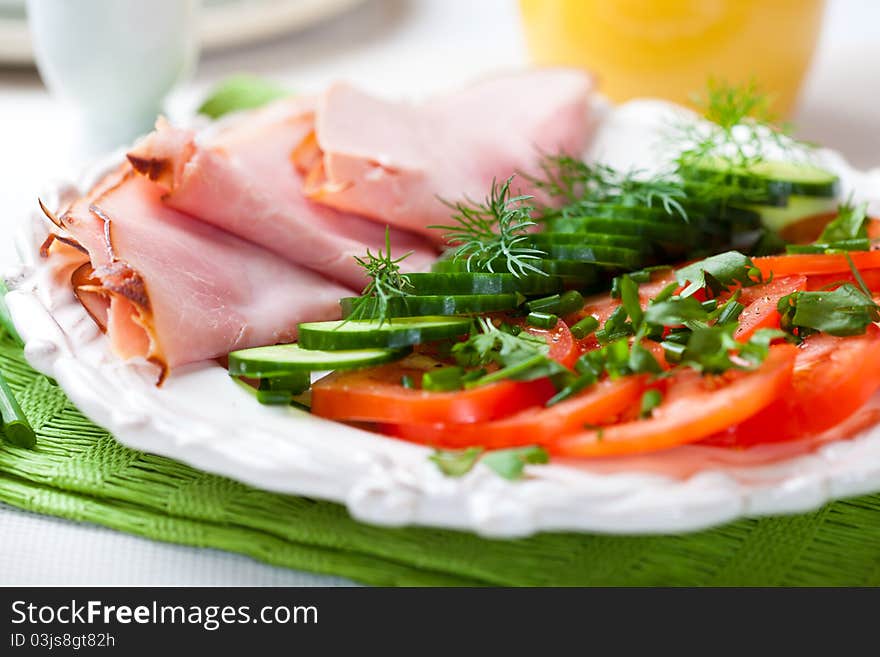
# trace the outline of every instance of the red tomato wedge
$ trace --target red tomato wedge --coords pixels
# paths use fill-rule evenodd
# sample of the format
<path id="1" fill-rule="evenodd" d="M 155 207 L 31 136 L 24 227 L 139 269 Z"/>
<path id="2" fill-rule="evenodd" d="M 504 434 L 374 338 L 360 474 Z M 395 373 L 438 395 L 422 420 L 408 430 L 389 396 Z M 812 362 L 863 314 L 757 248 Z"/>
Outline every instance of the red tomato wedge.
<path id="1" fill-rule="evenodd" d="M 425 371 L 394 364 L 355 371 L 333 373 L 312 385 L 312 413 L 329 419 L 386 423 L 469 423 L 496 419 L 532 406 L 544 404 L 556 391 L 548 379 L 527 382 L 503 381 L 470 389 L 448 392 L 436 392 L 405 388 L 401 383 L 403 375 L 409 375 L 418 383 Z"/>
<path id="2" fill-rule="evenodd" d="M 557 456 L 578 457 L 597 457 L 654 451 L 702 439 L 732 425 L 739 424 L 767 406 L 789 388 L 797 349 L 788 344 L 772 347 L 767 358 L 759 368 L 750 372 L 738 371 L 715 377 L 705 377 L 695 371 L 685 371 L 669 380 L 665 397 L 649 419 L 632 421 L 561 437 L 548 444 L 549 451 Z"/>
<path id="3" fill-rule="evenodd" d="M 850 272 L 850 267 L 845 254 L 793 254 L 789 255 L 770 256 L 754 258 L 753 262 L 766 279 L 772 274 L 777 277 L 800 274 L 809 276 L 821 274 L 830 274 L 844 272 Z M 861 271 L 869 269 L 880 268 L 880 251 L 853 251 L 849 253 L 855 267 Z"/>
<path id="4" fill-rule="evenodd" d="M 776 401 L 746 421 L 706 440 L 707 444 L 744 447 L 767 442 L 780 442 L 815 435 L 832 427 L 855 413 L 880 387 L 880 330 L 872 324 L 864 336 L 841 338 L 823 334 L 808 337 L 798 349 L 790 389 Z"/>
<path id="5" fill-rule="evenodd" d="M 466 424 L 412 424 L 384 426 L 383 430 L 390 435 L 412 441 L 437 447 L 458 448 L 477 446 L 493 449 L 535 444 L 547 444 L 560 435 L 581 430 L 585 424 L 601 424 L 614 421 L 623 412 L 637 405 L 646 386 L 647 378 L 643 376 L 632 376 L 613 381 L 607 380 L 599 383 L 575 397 L 558 403 L 548 408 L 528 409 L 497 421 Z"/>
<path id="6" fill-rule="evenodd" d="M 772 279 L 769 283 L 742 289 L 739 300 L 745 307 L 739 318 L 738 326 L 734 333 L 734 338 L 739 341 L 745 342 L 749 340 L 757 330 L 764 328 L 778 328 L 780 324 L 780 316 L 777 310 L 777 304 L 780 298 L 799 290 L 804 290 L 807 285 L 807 277 L 800 275 Z"/>

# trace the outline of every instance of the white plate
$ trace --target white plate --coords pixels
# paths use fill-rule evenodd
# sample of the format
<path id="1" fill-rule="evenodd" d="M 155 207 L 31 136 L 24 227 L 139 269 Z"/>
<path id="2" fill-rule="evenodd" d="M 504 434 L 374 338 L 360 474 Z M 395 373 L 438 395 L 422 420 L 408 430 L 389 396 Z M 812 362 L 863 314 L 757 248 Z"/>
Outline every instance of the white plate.
<path id="1" fill-rule="evenodd" d="M 285 33 L 305 28 L 353 8 L 365 0 L 204 0 L 200 16 L 199 27 L 201 48 L 205 51 L 217 50 L 275 37 Z M 25 12 L 24 0 L 0 0 L 0 64 L 29 65 L 34 62 Z"/>
<path id="2" fill-rule="evenodd" d="M 588 463 L 558 462 L 544 466 L 529 466 L 526 480 L 508 483 L 481 465 L 462 479 L 444 478 L 428 460 L 430 450 L 331 422 L 292 409 L 262 406 L 230 380 L 224 369 L 211 361 L 176 370 L 161 388 L 154 387 L 155 373 L 147 363 L 122 363 L 109 352 L 107 342 L 65 285 L 53 284 L 47 266 L 35 255 L 48 230 L 37 212 L 25 225 L 17 245 L 24 262 L 11 276 L 12 291 L 6 297 L 17 327 L 26 341 L 25 356 L 35 368 L 54 378 L 83 412 L 132 448 L 156 453 L 269 490 L 333 500 L 346 505 L 355 517 L 369 522 L 391 525 L 415 524 L 472 530 L 488 536 L 521 536 L 544 530 L 650 533 L 694 530 L 748 515 L 809 511 L 832 499 L 880 490 L 880 426 L 851 439 L 826 444 L 802 456 L 780 458 L 777 448 L 749 453 L 763 455 L 768 462 L 750 466 L 725 450 L 692 446 L 620 466 L 608 473 Z M 646 146 L 668 107 L 658 103 L 632 102 L 604 118 L 594 147 L 621 164 L 651 164 Z M 833 153 L 822 153 L 824 163 L 841 173 L 845 184 L 880 200 L 880 175 L 855 172 Z M 88 175 L 78 182 L 55 185 L 42 199 L 55 209 L 87 188 L 95 176 Z M 685 477 L 654 472 L 645 462 L 668 463 L 685 455 L 705 464 Z"/>

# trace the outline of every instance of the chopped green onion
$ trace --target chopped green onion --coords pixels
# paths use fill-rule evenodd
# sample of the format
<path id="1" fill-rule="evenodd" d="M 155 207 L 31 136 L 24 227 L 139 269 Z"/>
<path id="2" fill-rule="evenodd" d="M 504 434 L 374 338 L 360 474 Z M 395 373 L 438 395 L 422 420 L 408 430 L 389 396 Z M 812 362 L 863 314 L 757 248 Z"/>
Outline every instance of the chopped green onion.
<path id="1" fill-rule="evenodd" d="M 415 389 L 415 384 L 413 378 L 409 375 L 403 375 L 401 378 L 401 386 L 406 389 Z"/>
<path id="2" fill-rule="evenodd" d="M 275 377 L 262 378 L 257 389 L 256 396 L 260 403 L 268 405 L 285 405 L 290 403 L 293 397 L 302 393 L 310 387 L 310 378 L 308 372 L 297 372 L 299 373 Z"/>
<path id="3" fill-rule="evenodd" d="M 558 309 L 556 312 L 558 315 L 565 316 L 582 309 L 584 305 L 584 298 L 582 294 L 575 290 L 570 290 L 565 292 L 561 295 Z"/>
<path id="4" fill-rule="evenodd" d="M 423 376 L 422 381 L 422 389 L 429 391 L 436 392 L 453 391 L 462 389 L 463 385 L 462 379 L 464 375 L 463 368 L 456 366 L 450 366 L 426 372 Z"/>
<path id="5" fill-rule="evenodd" d="M 662 403 L 662 393 L 656 389 L 650 389 L 645 392 L 641 398 L 640 411 L 640 418 L 646 418 L 650 417 L 654 409 Z"/>
<path id="6" fill-rule="evenodd" d="M 471 471 L 483 452 L 482 447 L 472 447 L 462 450 L 437 450 L 428 458 L 437 465 L 438 469 L 445 475 L 451 477 L 460 477 Z"/>
<path id="7" fill-rule="evenodd" d="M 2 278 L 0 278 L 0 325 L 10 336 L 14 340 L 18 346 L 23 346 L 23 342 L 20 336 L 17 332 L 12 321 L 11 316 L 5 302 L 5 296 L 8 290 Z"/>
<path id="8" fill-rule="evenodd" d="M 36 436 L 1 372 L 0 374 L 0 418 L 2 418 L 2 426 L 6 439 L 13 444 L 25 448 L 33 448 L 36 443 Z"/>
<path id="9" fill-rule="evenodd" d="M 532 300 L 525 304 L 526 309 L 530 312 L 549 313 L 555 313 L 559 311 L 561 296 L 560 294 L 554 294 L 549 296 Z"/>
<path id="10" fill-rule="evenodd" d="M 558 315 L 542 312 L 530 312 L 525 321 L 530 325 L 538 328 L 549 329 L 554 328 L 557 324 L 559 320 Z"/>
<path id="11" fill-rule="evenodd" d="M 824 243 L 819 242 L 805 245 L 799 245 L 791 244 L 786 246 L 786 252 L 790 254 L 816 254 L 851 251 L 869 251 L 871 247 L 871 241 L 867 238 L 855 238 L 850 239 Z"/>
<path id="12" fill-rule="evenodd" d="M 599 326 L 599 320 L 591 315 L 587 315 L 569 328 L 573 336 L 577 339 L 582 339 L 591 334 L 594 333 Z"/>

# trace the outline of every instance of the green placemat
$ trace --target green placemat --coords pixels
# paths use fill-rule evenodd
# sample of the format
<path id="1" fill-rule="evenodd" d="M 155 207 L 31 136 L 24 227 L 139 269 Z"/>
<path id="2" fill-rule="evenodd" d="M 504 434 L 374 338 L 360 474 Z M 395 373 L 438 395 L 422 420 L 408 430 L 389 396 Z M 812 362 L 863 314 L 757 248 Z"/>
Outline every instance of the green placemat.
<path id="1" fill-rule="evenodd" d="M 463 532 L 417 528 L 391 529 L 357 523 L 337 504 L 264 492 L 160 457 L 124 448 L 105 431 L 86 420 L 55 385 L 26 365 L 19 349 L 8 339 L 0 339 L 0 365 L 38 434 L 38 447 L 33 452 L 3 443 L 0 449 L 0 501 L 29 510 L 97 524 L 164 541 L 236 551 L 276 565 L 347 577 L 372 585 L 880 585 L 880 494 L 837 502 L 805 515 L 743 520 L 696 534 L 640 537 L 547 533 L 520 540 L 488 540 Z"/>

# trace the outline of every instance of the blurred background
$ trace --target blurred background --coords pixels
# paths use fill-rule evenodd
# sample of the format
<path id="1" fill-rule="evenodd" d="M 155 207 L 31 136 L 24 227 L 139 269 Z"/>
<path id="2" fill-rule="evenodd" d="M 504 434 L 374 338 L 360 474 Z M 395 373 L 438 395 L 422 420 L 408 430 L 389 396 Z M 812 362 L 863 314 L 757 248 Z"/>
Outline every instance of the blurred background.
<path id="1" fill-rule="evenodd" d="M 486 0 L 154 0 L 0 0 L 0 196 L 4 209 L 3 226 L 30 208 L 41 184 L 76 170 L 105 149 L 120 145 L 147 128 L 160 108 L 176 120 L 187 120 L 212 84 L 234 73 L 247 72 L 270 77 L 297 91 L 317 90 L 342 77 L 378 93 L 412 98 L 451 87 L 484 73 L 536 63 L 567 63 L 595 70 L 602 90 L 616 100 L 641 95 L 659 95 L 682 102 L 712 74 L 734 79 L 755 74 L 776 97 L 776 109 L 796 124 L 798 134 L 842 151 L 856 166 L 880 166 L 880 116 L 874 104 L 880 93 L 880 2 L 873 0 Z M 0 261 L 9 253 L 0 244 Z"/>

